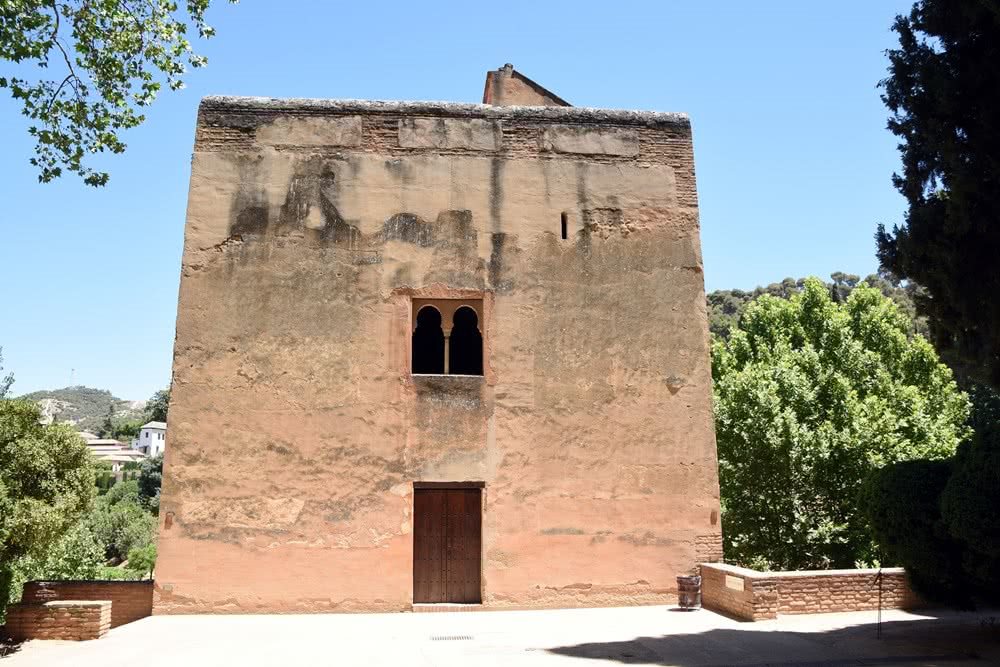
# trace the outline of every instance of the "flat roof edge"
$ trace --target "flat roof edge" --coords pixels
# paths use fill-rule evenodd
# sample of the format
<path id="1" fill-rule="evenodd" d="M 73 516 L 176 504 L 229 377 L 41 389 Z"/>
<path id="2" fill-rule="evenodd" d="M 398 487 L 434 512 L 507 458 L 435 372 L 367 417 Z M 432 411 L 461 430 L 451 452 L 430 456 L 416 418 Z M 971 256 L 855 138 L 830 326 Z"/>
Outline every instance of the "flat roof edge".
<path id="1" fill-rule="evenodd" d="M 390 101 L 339 99 L 286 98 L 230 96 L 207 96 L 201 99 L 199 110 L 234 113 L 262 111 L 320 113 L 373 113 L 418 115 L 422 114 L 458 117 L 497 119 L 529 119 L 570 122 L 690 126 L 690 119 L 686 113 L 552 106 L 503 106 L 435 101 Z"/>

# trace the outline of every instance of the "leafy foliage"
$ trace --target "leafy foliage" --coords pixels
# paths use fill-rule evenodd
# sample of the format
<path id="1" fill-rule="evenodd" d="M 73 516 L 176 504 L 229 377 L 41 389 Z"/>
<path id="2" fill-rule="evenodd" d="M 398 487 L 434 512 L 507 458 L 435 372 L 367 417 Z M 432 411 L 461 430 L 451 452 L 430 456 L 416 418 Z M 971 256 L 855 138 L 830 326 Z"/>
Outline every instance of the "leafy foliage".
<path id="1" fill-rule="evenodd" d="M 105 494 L 98 499 L 93 512 L 87 518 L 88 527 L 97 542 L 104 546 L 104 559 L 117 563 L 125 560 L 132 549 L 145 547 L 154 541 L 157 520 L 140 505 L 137 481 L 127 481 L 116 484 Z"/>
<path id="2" fill-rule="evenodd" d="M 953 472 L 941 494 L 941 513 L 950 534 L 964 545 L 964 567 L 980 596 L 988 599 L 995 605 L 1000 599 L 1000 474 L 1000 393 L 978 386 L 972 393 L 975 436 L 961 446 L 953 464 Z"/>
<path id="3" fill-rule="evenodd" d="M 11 587 L 19 561 L 30 557 L 41 558 L 45 551 L 67 533 L 92 505 L 94 491 L 90 455 L 81 439 L 68 427 L 62 425 L 46 426 L 39 423 L 40 412 L 36 404 L 21 400 L 0 400 L 0 613 L 11 597 Z"/>
<path id="4" fill-rule="evenodd" d="M 157 553 L 155 544 L 148 544 L 147 546 L 134 548 L 129 552 L 126 567 L 129 570 L 139 573 L 140 576 L 149 575 L 151 578 L 155 564 Z"/>
<path id="5" fill-rule="evenodd" d="M 887 128 L 899 138 L 903 169 L 892 180 L 909 205 L 904 224 L 888 233 L 881 224 L 876 235 L 880 264 L 898 276 L 917 282 L 926 289 L 927 296 L 918 300 L 919 310 L 928 316 L 932 337 L 942 355 L 958 372 L 1000 387 L 1000 272 L 995 267 L 1000 248 L 1000 126 L 996 120 L 1000 113 L 1000 0 L 919 0 L 908 16 L 898 16 L 893 27 L 899 38 L 899 47 L 889 51 L 889 77 L 882 82 L 883 100 L 891 112 Z"/>
<path id="6" fill-rule="evenodd" d="M 0 76 L 0 88 L 7 88 L 32 123 L 28 131 L 36 139 L 36 155 L 29 161 L 38 169 L 40 182 L 48 182 L 61 175 L 64 169 L 79 174 L 88 185 L 105 185 L 109 174 L 94 170 L 85 163 L 89 156 L 106 151 L 121 153 L 126 147 L 121 138 L 122 131 L 139 125 L 145 119 L 139 110 L 151 104 L 164 85 L 173 90 L 181 88 L 187 67 L 202 67 L 207 61 L 194 53 L 187 37 L 189 28 L 194 28 L 202 38 L 210 38 L 215 32 L 204 20 L 211 0 L 186 0 L 184 13 L 174 0 L 126 0 L 98 2 L 87 0 L 10 0 L 0 3 L 0 60 L 8 61 L 8 75 Z"/>
<path id="7" fill-rule="evenodd" d="M 110 437 L 119 441 L 128 442 L 138 436 L 143 422 L 137 419 L 114 419 L 110 433 Z"/>
<path id="8" fill-rule="evenodd" d="M 872 539 L 857 506 L 858 489 L 870 470 L 892 463 L 917 458 L 948 458 L 967 433 L 968 402 L 926 339 L 910 334 L 911 326 L 894 302 L 875 288 L 859 283 L 841 304 L 819 279 L 809 279 L 788 300 L 764 294 L 748 305 L 728 340 L 716 340 L 711 350 L 726 556 L 744 565 L 784 569 L 851 566 L 874 558 Z"/>
<path id="9" fill-rule="evenodd" d="M 984 386 L 975 386 L 971 392 L 973 409 L 969 424 L 975 430 L 972 439 L 963 443 L 955 457 L 946 461 L 916 461 L 887 467 L 871 477 L 866 485 L 863 501 L 870 517 L 873 533 L 893 560 L 906 566 L 915 586 L 927 600 L 970 606 L 982 601 L 994 606 L 1000 599 L 1000 521 L 996 512 L 1000 497 L 1000 394 Z"/>
<path id="10" fill-rule="evenodd" d="M 749 291 L 735 289 L 714 291 L 707 295 L 709 326 L 711 333 L 722 338 L 728 338 L 731 330 L 735 328 L 743 311 L 750 302 L 765 294 L 786 299 L 802 291 L 806 278 L 786 278 L 780 282 L 758 287 Z M 893 300 L 900 310 L 912 324 L 911 331 L 928 337 L 926 319 L 916 314 L 915 300 L 921 292 L 915 284 L 903 284 L 889 274 L 871 274 L 862 281 L 859 276 L 835 271 L 831 276 L 831 282 L 825 283 L 835 301 L 841 302 L 846 300 L 852 290 L 862 282 L 881 291 L 883 295 Z"/>
<path id="11" fill-rule="evenodd" d="M 927 599 L 966 606 L 970 604 L 969 590 L 962 566 L 962 545 L 950 536 L 941 515 L 939 498 L 953 470 L 950 460 L 916 460 L 902 462 L 872 472 L 863 487 L 860 501 L 867 514 L 873 532 L 884 554 L 891 562 L 904 564 L 914 588 Z"/>
<path id="12" fill-rule="evenodd" d="M 6 398 L 9 391 L 14 382 L 13 374 L 2 375 L 3 365 L 2 347 L 0 347 L 0 401 Z"/>
<path id="13" fill-rule="evenodd" d="M 103 548 L 95 539 L 92 533 L 82 521 L 73 527 L 70 531 L 47 550 L 42 557 L 28 558 L 22 567 L 27 579 L 79 579 L 84 580 L 97 578 L 103 559 Z"/>
<path id="14" fill-rule="evenodd" d="M 146 405 L 146 415 L 148 420 L 155 421 L 166 422 L 169 404 L 170 394 L 170 389 L 166 388 L 155 392 Z"/>
<path id="15" fill-rule="evenodd" d="M 141 461 L 138 482 L 139 501 L 147 507 L 154 515 L 158 514 L 160 494 L 162 482 L 163 456 L 162 452 L 153 457 L 149 457 Z"/>

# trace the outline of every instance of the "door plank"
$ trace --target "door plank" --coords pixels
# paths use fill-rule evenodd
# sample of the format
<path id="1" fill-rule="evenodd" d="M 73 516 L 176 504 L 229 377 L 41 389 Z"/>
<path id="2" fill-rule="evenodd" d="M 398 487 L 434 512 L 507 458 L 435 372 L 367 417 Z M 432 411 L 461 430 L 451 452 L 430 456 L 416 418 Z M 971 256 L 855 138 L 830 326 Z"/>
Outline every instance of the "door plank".
<path id="1" fill-rule="evenodd" d="M 447 595 L 445 576 L 445 500 L 444 491 L 434 490 L 416 490 L 414 497 L 414 602 L 424 603 L 447 602 Z"/>

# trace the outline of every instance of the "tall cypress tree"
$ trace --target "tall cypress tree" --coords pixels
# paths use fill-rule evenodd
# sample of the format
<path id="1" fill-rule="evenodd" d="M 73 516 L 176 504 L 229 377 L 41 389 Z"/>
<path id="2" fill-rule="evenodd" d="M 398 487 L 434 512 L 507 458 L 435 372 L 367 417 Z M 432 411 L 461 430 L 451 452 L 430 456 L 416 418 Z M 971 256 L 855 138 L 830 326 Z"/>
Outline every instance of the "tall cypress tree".
<path id="1" fill-rule="evenodd" d="M 920 0 L 907 16 L 898 16 L 893 27 L 899 38 L 899 47 L 888 51 L 890 76 L 882 82 L 883 100 L 891 112 L 887 128 L 900 138 L 902 173 L 893 175 L 894 184 L 909 202 L 904 224 L 888 232 L 881 224 L 877 231 L 878 255 L 884 268 L 927 289 L 917 308 L 927 316 L 932 336 L 942 356 L 963 376 L 1000 387 L 1000 0 Z"/>

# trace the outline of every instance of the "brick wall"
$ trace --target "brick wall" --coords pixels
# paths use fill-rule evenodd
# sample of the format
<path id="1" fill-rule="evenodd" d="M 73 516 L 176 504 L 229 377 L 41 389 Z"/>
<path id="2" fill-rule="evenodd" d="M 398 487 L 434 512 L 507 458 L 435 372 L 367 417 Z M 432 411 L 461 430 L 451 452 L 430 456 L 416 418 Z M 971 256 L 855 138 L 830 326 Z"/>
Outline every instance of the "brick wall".
<path id="1" fill-rule="evenodd" d="M 42 603 L 20 603 L 7 608 L 6 623 L 3 627 L 5 634 L 14 640 L 39 639 L 80 640 L 98 639 L 107 633 L 111 626 L 112 602 L 107 600 L 99 601 L 50 601 Z"/>
<path id="2" fill-rule="evenodd" d="M 86 600 L 111 600 L 111 627 L 116 627 L 152 615 L 153 581 L 32 581 L 24 585 L 21 604 L 35 604 L 53 601 Z"/>
<path id="3" fill-rule="evenodd" d="M 778 573 L 778 613 L 789 614 L 871 610 L 878 608 L 879 600 L 878 569 L 811 571 Z M 887 568 L 882 570 L 882 608 L 910 608 L 918 605 L 919 601 L 910 588 L 903 568 Z"/>
<path id="4" fill-rule="evenodd" d="M 721 564 L 701 564 L 702 588 L 702 603 L 705 608 L 725 613 L 746 620 L 759 620 L 775 617 L 778 605 L 778 585 L 774 580 L 763 577 L 761 573 L 743 568 Z"/>
<path id="5" fill-rule="evenodd" d="M 878 569 L 813 571 L 761 572 L 719 563 L 702 563 L 701 568 L 703 606 L 746 620 L 774 619 L 778 614 L 822 613 L 872 610 L 879 606 Z M 883 568 L 882 573 L 882 594 L 881 603 L 883 608 L 910 608 L 919 606 L 921 600 L 911 591 L 903 568 Z"/>

